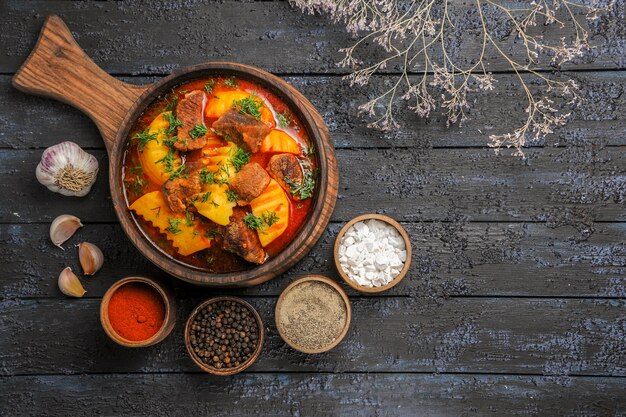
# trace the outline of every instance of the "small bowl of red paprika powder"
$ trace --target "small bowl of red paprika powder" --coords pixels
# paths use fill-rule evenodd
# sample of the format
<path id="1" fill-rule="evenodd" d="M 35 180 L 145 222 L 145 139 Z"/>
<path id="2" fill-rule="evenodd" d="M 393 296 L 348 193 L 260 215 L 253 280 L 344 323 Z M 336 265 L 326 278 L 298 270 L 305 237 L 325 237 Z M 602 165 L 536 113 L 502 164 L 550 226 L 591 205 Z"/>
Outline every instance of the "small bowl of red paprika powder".
<path id="1" fill-rule="evenodd" d="M 153 345 L 165 339 L 173 330 L 175 323 L 175 302 L 168 290 L 152 279 L 144 277 L 128 277 L 118 281 L 110 287 L 105 294 L 101 303 L 100 314 L 102 326 L 109 337 L 118 344 L 128 347 L 144 347 Z"/>

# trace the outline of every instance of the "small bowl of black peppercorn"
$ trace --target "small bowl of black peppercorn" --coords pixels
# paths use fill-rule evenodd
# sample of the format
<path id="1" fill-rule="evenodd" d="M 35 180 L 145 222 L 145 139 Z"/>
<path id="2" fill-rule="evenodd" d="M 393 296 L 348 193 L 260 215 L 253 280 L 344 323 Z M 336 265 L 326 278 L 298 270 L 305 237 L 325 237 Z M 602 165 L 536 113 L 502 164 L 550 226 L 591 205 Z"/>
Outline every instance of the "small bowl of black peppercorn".
<path id="1" fill-rule="evenodd" d="M 254 363 L 261 353 L 264 336 L 263 322 L 257 312 L 248 302 L 236 297 L 225 296 L 208 299 L 196 307 L 188 318 L 185 329 L 185 342 L 188 353 L 197 366 L 207 373 L 223 376 L 235 374 L 244 370 Z"/>

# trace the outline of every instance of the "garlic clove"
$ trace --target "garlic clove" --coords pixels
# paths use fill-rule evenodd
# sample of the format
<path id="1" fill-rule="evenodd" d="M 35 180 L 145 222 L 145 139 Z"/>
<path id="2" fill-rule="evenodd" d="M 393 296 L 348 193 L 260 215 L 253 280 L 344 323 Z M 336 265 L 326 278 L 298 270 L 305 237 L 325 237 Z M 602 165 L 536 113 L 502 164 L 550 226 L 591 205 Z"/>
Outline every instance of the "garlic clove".
<path id="1" fill-rule="evenodd" d="M 66 267 L 60 274 L 58 278 L 58 286 L 62 293 L 68 296 L 75 297 L 79 298 L 83 296 L 86 292 L 77 276 L 73 273 L 70 267 Z"/>
<path id="2" fill-rule="evenodd" d="M 98 170 L 98 162 L 96 158 L 83 150 L 76 143 L 69 141 L 65 141 L 46 149 L 42 155 L 41 160 L 36 169 L 36 176 L 39 182 L 52 191 L 68 196 L 76 196 L 81 197 L 87 194 L 90 190 L 95 181 Z"/>
<path id="3" fill-rule="evenodd" d="M 102 266 L 104 261 L 104 257 L 102 251 L 95 245 L 88 242 L 83 242 L 78 245 L 79 253 L 79 258 L 83 271 L 84 275 L 94 275 Z"/>
<path id="4" fill-rule="evenodd" d="M 50 238 L 54 245 L 62 249 L 64 249 L 61 245 L 69 239 L 78 229 L 83 226 L 79 218 L 73 215 L 63 214 L 54 219 L 50 227 Z"/>

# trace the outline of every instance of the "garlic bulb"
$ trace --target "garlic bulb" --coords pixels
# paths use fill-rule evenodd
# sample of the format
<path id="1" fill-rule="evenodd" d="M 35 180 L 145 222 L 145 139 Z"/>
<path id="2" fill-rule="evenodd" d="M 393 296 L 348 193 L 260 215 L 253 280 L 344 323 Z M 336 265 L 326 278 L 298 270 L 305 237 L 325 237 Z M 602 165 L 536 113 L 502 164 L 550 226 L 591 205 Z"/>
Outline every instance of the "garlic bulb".
<path id="1" fill-rule="evenodd" d="M 50 238 L 54 245 L 62 249 L 64 248 L 61 245 L 65 242 L 75 233 L 77 229 L 83 226 L 79 218 L 73 215 L 63 214 L 54 219 L 50 227 Z"/>
<path id="2" fill-rule="evenodd" d="M 66 267 L 60 274 L 58 278 L 58 286 L 62 293 L 68 296 L 75 297 L 82 297 L 86 292 L 77 276 L 73 273 L 70 267 Z"/>
<path id="3" fill-rule="evenodd" d="M 78 245 L 79 253 L 79 258 L 83 271 L 84 275 L 94 275 L 102 266 L 104 261 L 104 257 L 102 251 L 95 245 L 88 242 L 83 242 Z"/>
<path id="4" fill-rule="evenodd" d="M 74 196 L 81 197 L 87 194 L 95 181 L 98 170 L 98 162 L 96 158 L 82 150 L 77 144 L 69 141 L 65 141 L 46 149 L 43 153 L 39 164 L 36 170 L 36 174 L 38 181 L 52 191 L 68 196 Z"/>

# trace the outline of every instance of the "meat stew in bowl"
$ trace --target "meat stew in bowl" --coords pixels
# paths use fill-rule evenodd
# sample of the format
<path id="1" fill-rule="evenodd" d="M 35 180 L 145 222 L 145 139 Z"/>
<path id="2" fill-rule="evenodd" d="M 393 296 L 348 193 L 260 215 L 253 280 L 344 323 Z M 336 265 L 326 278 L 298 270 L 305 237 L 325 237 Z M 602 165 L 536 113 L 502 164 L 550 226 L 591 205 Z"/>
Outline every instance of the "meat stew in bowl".
<path id="1" fill-rule="evenodd" d="M 248 270 L 277 255 L 292 241 L 309 216 L 316 189 L 317 164 L 313 147 L 301 122 L 290 108 L 277 96 L 257 83 L 242 78 L 226 77 L 210 77 L 182 84 L 153 102 L 144 112 L 132 128 L 125 149 L 123 171 L 125 195 L 133 217 L 145 235 L 163 252 L 180 262 L 214 273 L 224 273 Z"/>

